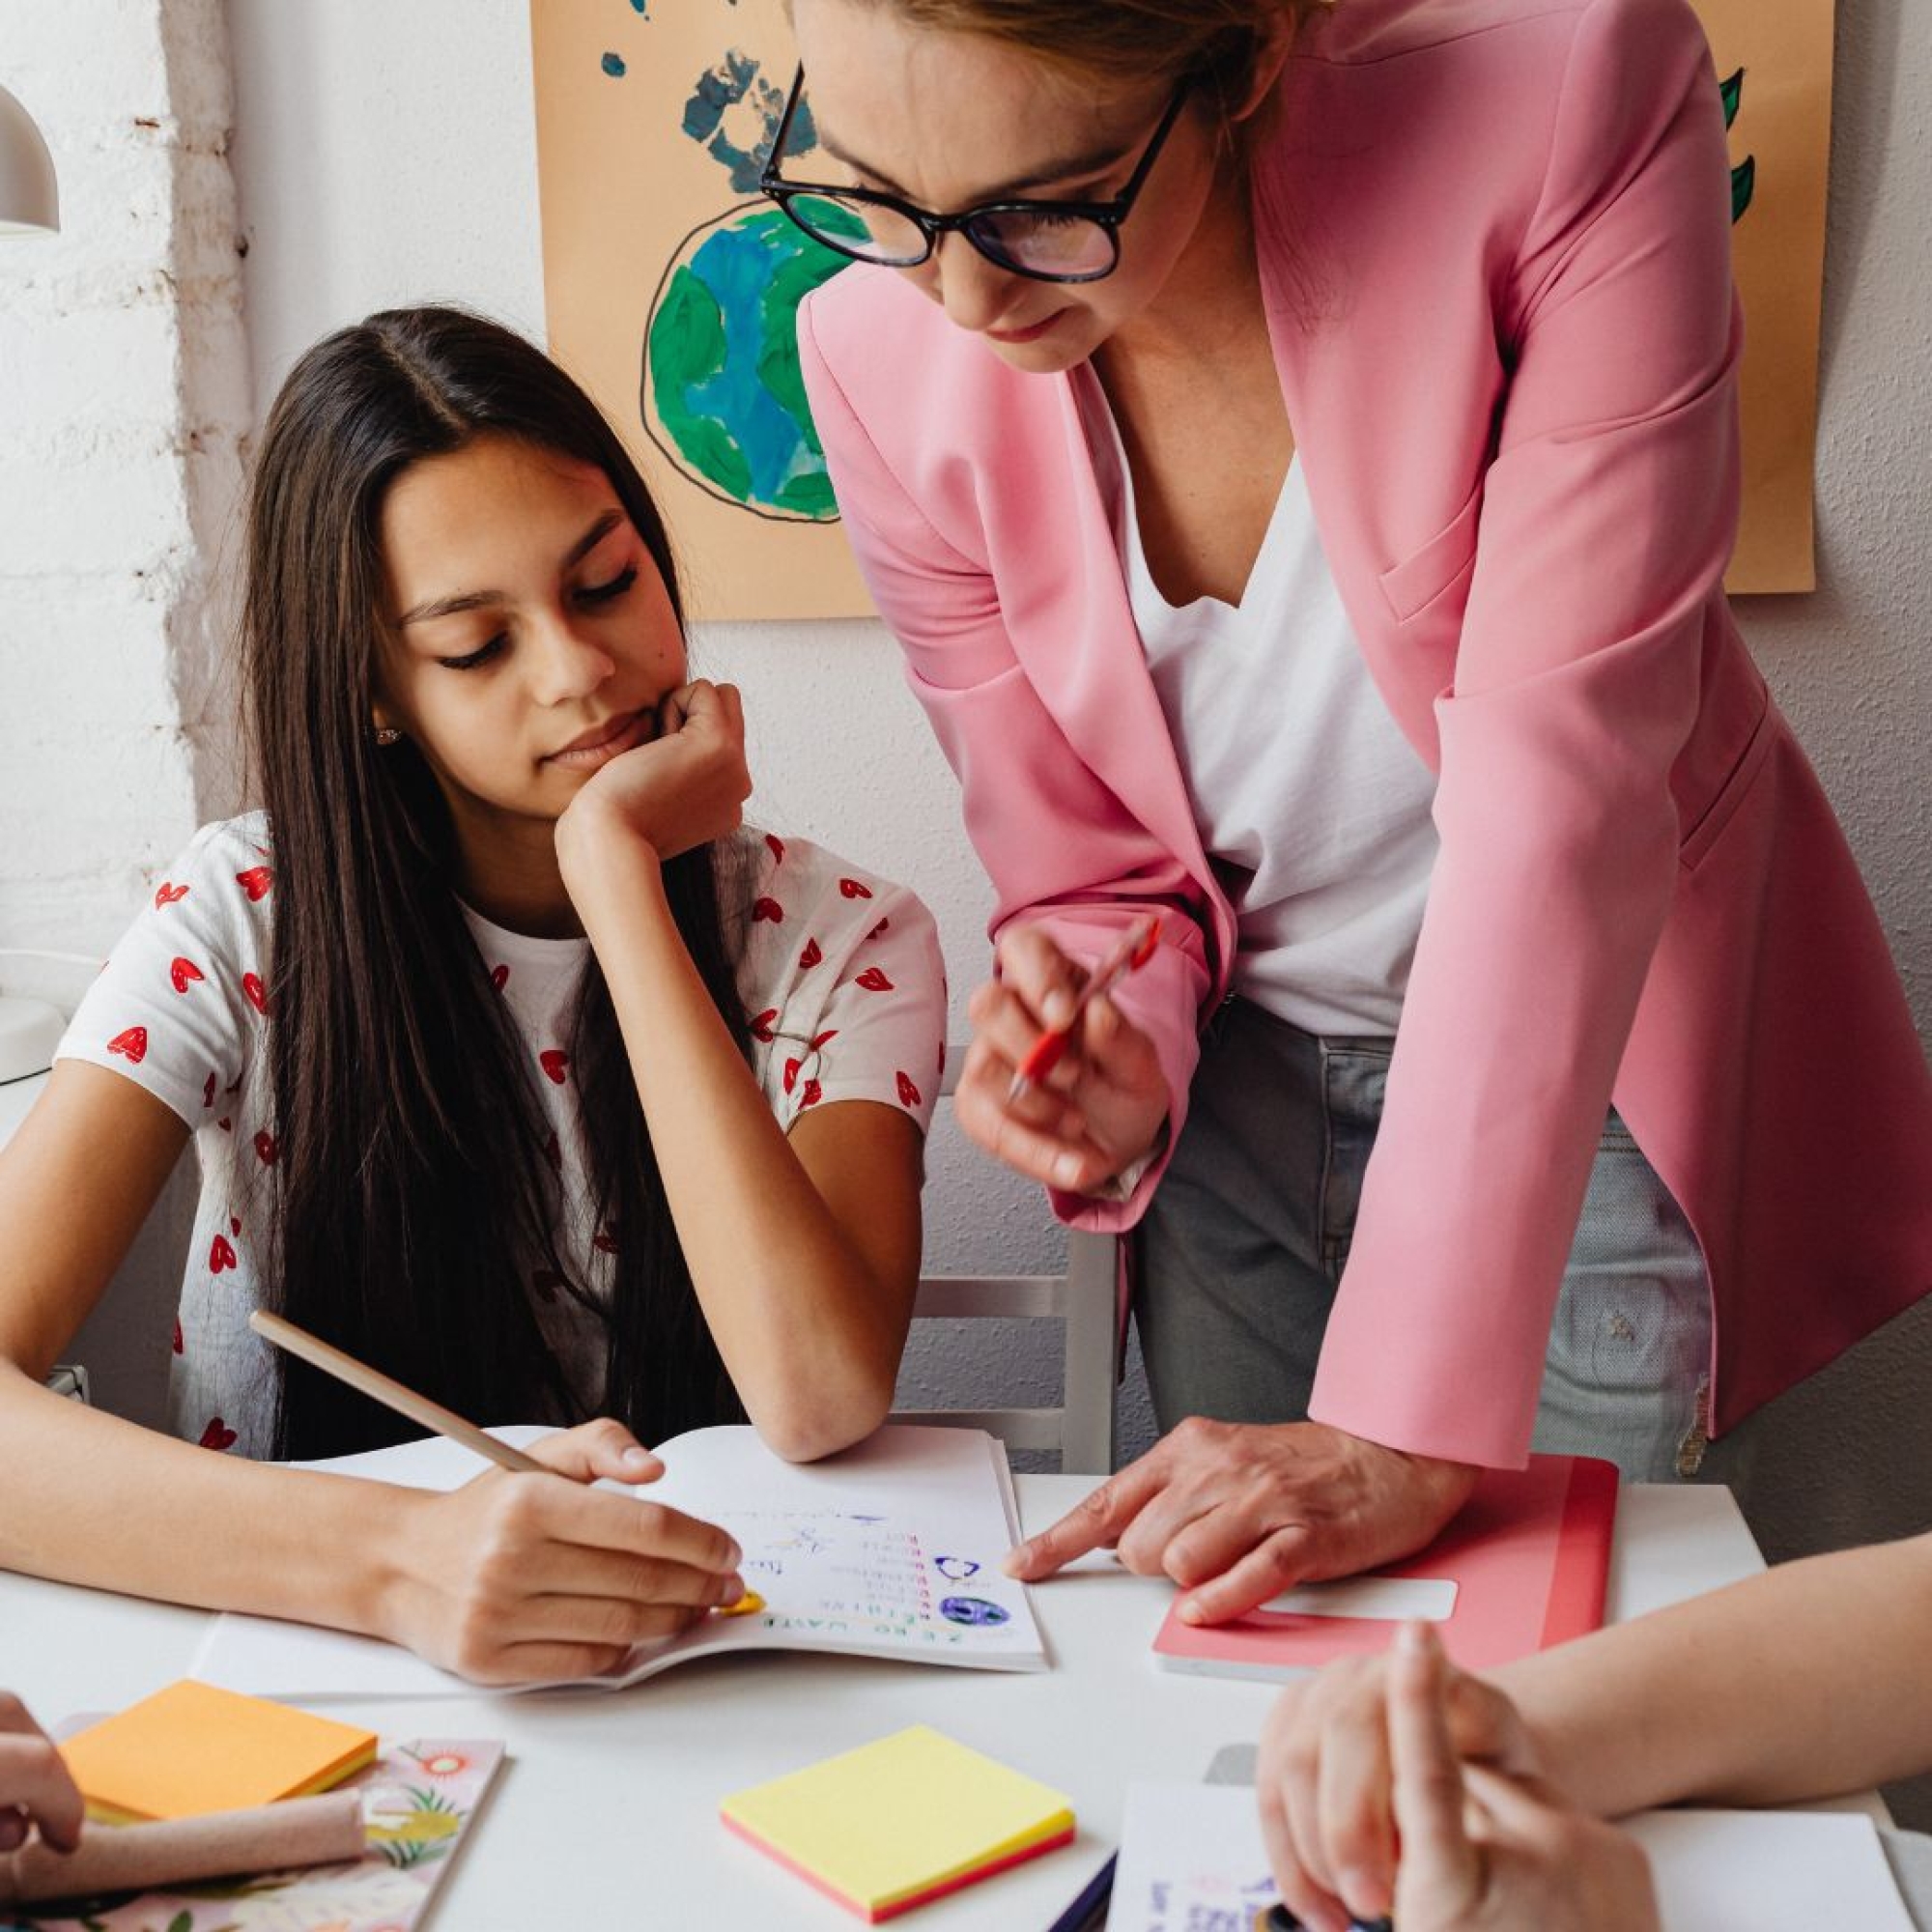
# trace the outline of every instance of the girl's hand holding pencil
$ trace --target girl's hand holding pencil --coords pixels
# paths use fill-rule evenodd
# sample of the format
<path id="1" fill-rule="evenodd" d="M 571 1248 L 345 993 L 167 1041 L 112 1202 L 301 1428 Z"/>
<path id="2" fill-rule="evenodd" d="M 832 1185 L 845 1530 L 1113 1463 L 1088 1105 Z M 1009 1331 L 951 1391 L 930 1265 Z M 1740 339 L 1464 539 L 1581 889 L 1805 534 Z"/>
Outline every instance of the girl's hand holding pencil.
<path id="1" fill-rule="evenodd" d="M 372 1627 L 440 1666 L 479 1683 L 506 1685 L 598 1674 L 620 1664 L 635 1643 L 675 1635 L 712 1610 L 736 1606 L 747 1594 L 736 1570 L 742 1552 L 725 1531 L 669 1508 L 588 1486 L 606 1479 L 632 1486 L 655 1481 L 665 1465 L 619 1422 L 605 1417 L 546 1437 L 525 1452 L 498 1441 L 457 1413 L 273 1313 L 256 1310 L 248 1322 L 265 1339 L 432 1432 L 462 1444 L 497 1466 L 454 1492 L 396 1492 L 404 1512 Z M 529 1480 L 547 1473 L 566 1482 Z"/>
<path id="2" fill-rule="evenodd" d="M 662 1464 L 619 1423 L 607 1417 L 547 1437 L 529 1453 L 563 1483 L 493 1469 L 446 1495 L 422 1492 L 401 1547 L 388 1596 L 387 1634 L 436 1663 L 478 1683 L 510 1685 L 599 1673 L 618 1665 L 636 1643 L 676 1635 L 713 1609 L 734 1605 L 744 1594 L 738 1547 L 724 1530 L 672 1509 L 591 1486 L 603 1478 L 634 1486 L 662 1474 Z"/>

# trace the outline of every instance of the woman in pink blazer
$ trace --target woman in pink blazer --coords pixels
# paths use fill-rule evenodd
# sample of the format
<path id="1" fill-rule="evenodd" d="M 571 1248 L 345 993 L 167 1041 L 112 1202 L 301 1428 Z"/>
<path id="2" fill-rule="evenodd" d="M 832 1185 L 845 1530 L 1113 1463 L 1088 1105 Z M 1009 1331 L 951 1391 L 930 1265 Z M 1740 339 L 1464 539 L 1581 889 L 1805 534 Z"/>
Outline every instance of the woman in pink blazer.
<path id="1" fill-rule="evenodd" d="M 1032 1576 L 1102 1540 L 1188 1587 L 1183 1614 L 1233 1616 L 1303 1577 L 1344 1574 L 1419 1546 L 1460 1504 L 1480 1466 L 1621 1442 L 1609 1355 L 1647 1337 L 1602 1291 L 1671 1239 L 1694 1277 L 1694 1358 L 1665 1459 L 1693 1470 L 1702 1446 L 1932 1287 L 1932 1086 L 1882 933 L 1822 791 L 1741 641 L 1721 591 L 1740 498 L 1728 164 L 1716 75 L 1687 0 L 794 0 L 815 154 L 786 119 L 766 185 L 824 239 L 873 261 L 827 283 L 800 317 L 806 377 L 851 541 L 963 790 L 968 829 L 996 887 L 1000 980 L 979 995 L 959 1116 L 981 1144 L 1051 1186 L 1062 1217 L 1092 1229 L 1143 1228 L 1142 1264 L 1189 1276 L 1183 1295 L 1144 1277 L 1136 1291 L 1161 1333 L 1164 1441 L 1018 1556 Z M 1240 1107 L 1292 1109 L 1292 1062 L 1329 1083 L 1375 1049 L 1250 1015 L 1252 879 L 1222 842 L 1228 792 L 1301 761 L 1211 759 L 1145 636 L 1144 609 L 1239 611 L 1270 554 L 1296 471 L 1353 646 L 1349 665 L 1420 764 L 1437 846 L 1413 944 L 1389 975 L 1401 1010 L 1358 1113 L 1304 1149 L 1319 1189 L 1372 1134 L 1350 1235 L 1294 1264 L 1339 1278 L 1306 1410 L 1175 1425 L 1190 1327 L 1233 1378 L 1271 1359 L 1264 1319 L 1283 1242 L 1264 1229 L 1267 1195 L 1298 1185 L 1263 1127 L 1243 1145 Z M 1149 911 L 1163 921 L 1154 959 L 1086 1013 L 1050 1083 L 1011 1097 L 1012 1067 L 1089 968 Z M 1595 1300 L 1578 1313 L 1564 1276 L 1608 1157 L 1633 1137 L 1655 1198 L 1596 1227 Z M 1293 626 L 1256 671 L 1193 641 L 1194 694 L 1245 674 L 1242 726 L 1303 668 Z M 1375 788 L 1317 732 L 1305 743 L 1337 817 Z M 1545 1362 L 1556 1314 L 1573 1424 L 1537 1433 Z M 858 184 L 858 197 L 797 193 L 799 182 Z M 1160 1233 L 1171 1193 L 1189 1217 Z"/>

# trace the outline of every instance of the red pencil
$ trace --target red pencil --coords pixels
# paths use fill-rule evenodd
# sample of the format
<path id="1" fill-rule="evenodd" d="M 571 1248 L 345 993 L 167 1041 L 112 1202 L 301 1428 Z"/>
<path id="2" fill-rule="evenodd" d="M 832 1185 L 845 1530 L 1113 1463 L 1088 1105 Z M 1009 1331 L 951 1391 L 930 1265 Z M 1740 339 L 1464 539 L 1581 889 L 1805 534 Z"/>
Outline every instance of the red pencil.
<path id="1" fill-rule="evenodd" d="M 1163 922 L 1156 916 L 1137 922 L 1091 974 L 1075 997 L 1073 1010 L 1063 1026 L 1042 1031 L 1020 1064 L 1009 1086 L 1009 1101 L 1017 1100 L 1030 1087 L 1044 1079 L 1060 1060 L 1085 1009 L 1092 1000 L 1110 992 L 1122 979 L 1145 964 L 1155 951 Z"/>

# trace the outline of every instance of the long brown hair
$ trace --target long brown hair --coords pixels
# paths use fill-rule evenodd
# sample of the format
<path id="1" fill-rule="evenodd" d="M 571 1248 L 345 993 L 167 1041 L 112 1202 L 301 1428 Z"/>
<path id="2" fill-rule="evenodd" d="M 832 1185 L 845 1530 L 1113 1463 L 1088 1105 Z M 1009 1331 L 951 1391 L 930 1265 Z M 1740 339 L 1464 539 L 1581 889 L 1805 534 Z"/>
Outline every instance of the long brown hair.
<path id="1" fill-rule="evenodd" d="M 252 482 L 242 635 L 251 751 L 274 850 L 275 892 L 266 1050 L 275 1119 L 273 1301 L 293 1320 L 462 1412 L 485 1421 L 582 1419 L 562 1371 L 541 1336 L 531 1293 L 567 1293 L 605 1317 L 608 1333 L 605 1406 L 647 1439 L 742 1413 L 694 1295 L 605 981 L 593 956 L 586 962 L 571 1051 L 597 1223 L 616 1234 L 611 1299 L 601 1304 L 559 1252 L 560 1189 L 527 1048 L 492 985 L 455 893 L 453 828 L 436 780 L 409 743 L 377 750 L 371 727 L 386 623 L 379 526 L 386 491 L 411 465 L 492 432 L 601 469 L 640 536 L 683 619 L 673 561 L 660 515 L 623 445 L 581 388 L 533 346 L 493 322 L 443 307 L 384 312 L 327 337 L 299 358 L 270 411 Z M 376 1445 L 409 1433 L 384 1410 L 297 1363 L 282 1371 L 275 1451 L 307 1458 Z M 720 1011 L 743 1047 L 746 1036 L 712 852 L 700 848 L 666 867 L 666 889 L 680 933 Z"/>

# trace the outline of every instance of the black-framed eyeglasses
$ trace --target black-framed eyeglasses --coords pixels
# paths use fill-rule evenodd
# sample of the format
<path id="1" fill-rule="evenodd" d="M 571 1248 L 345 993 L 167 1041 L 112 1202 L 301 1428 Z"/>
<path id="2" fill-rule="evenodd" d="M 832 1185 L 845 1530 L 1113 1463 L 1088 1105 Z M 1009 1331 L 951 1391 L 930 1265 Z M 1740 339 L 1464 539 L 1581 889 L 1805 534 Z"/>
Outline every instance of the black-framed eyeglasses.
<path id="1" fill-rule="evenodd" d="M 1177 88 L 1121 194 L 1105 202 L 1013 199 L 989 203 L 951 215 L 935 213 L 884 191 L 785 181 L 780 174 L 781 159 L 802 96 L 804 70 L 797 71 L 758 185 L 799 228 L 825 246 L 858 261 L 907 269 L 927 261 L 946 233 L 960 232 L 980 254 L 1003 270 L 1034 279 L 1062 283 L 1092 282 L 1111 274 L 1121 259 L 1119 235 L 1181 111 L 1191 84 L 1184 79 Z"/>

